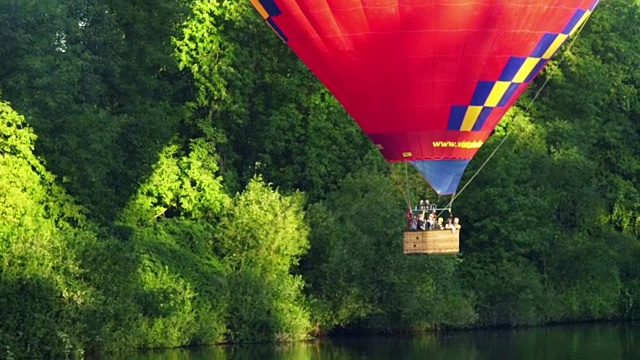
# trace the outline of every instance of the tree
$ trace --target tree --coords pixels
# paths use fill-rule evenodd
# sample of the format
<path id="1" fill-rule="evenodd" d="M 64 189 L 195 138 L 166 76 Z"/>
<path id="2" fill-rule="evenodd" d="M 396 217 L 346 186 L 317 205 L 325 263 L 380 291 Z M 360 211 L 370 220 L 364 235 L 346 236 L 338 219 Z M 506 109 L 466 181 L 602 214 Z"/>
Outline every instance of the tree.
<path id="1" fill-rule="evenodd" d="M 61 188 L 55 184 L 53 177 L 33 154 L 34 145 L 36 138 L 33 132 L 26 124 L 24 117 L 15 112 L 6 102 L 0 102 L 0 213 L 0 323 L 0 356 L 58 357 L 82 352 L 84 327 L 80 320 L 83 310 L 93 297 L 91 289 L 82 282 L 76 248 L 79 243 L 91 238 L 91 233 L 81 230 L 85 224 L 84 213 Z"/>
<path id="2" fill-rule="evenodd" d="M 0 76 L 0 90 L 24 114 L 39 136 L 36 148 L 36 154 L 46 157 L 48 167 L 67 190 L 89 209 L 91 217 L 105 223 L 113 219 L 140 182 L 147 176 L 160 151 L 172 135 L 181 116 L 185 81 L 179 73 L 170 40 L 184 12 L 180 1 L 167 0 L 147 5 L 127 2 L 65 1 L 40 1 L 6 2 L 0 5 L 2 42 L 0 54 L 4 60 Z"/>

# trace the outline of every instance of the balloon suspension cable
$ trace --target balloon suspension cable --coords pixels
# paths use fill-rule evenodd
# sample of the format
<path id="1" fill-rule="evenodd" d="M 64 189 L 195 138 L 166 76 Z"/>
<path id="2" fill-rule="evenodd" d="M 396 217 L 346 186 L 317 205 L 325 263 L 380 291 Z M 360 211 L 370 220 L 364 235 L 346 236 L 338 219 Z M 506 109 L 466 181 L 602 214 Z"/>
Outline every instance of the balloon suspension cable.
<path id="1" fill-rule="evenodd" d="M 412 208 L 411 199 L 411 192 L 409 182 L 408 172 L 407 168 L 407 164 L 405 161 L 404 165 L 405 169 L 405 182 L 407 185 L 406 190 L 407 194 L 406 196 L 406 200 L 409 210 L 413 209 Z"/>
<path id="2" fill-rule="evenodd" d="M 482 164 L 478 170 L 474 174 L 465 184 L 462 189 L 453 195 L 450 202 L 448 207 L 451 208 L 453 202 L 466 188 L 474 179 L 480 172 L 503 144 L 510 135 L 510 131 L 508 130 L 503 138 L 497 146 Z M 558 61 L 558 65 L 565 59 L 566 55 L 570 50 L 573 46 L 579 35 L 585 26 L 589 19 L 583 22 L 577 31 L 575 35 L 567 47 Z M 548 76 L 545 80 L 540 88 L 536 92 L 533 98 L 524 110 L 525 115 L 528 114 L 532 106 L 548 83 L 552 77 Z"/>
<path id="3" fill-rule="evenodd" d="M 394 174 L 394 169 L 392 164 L 388 163 L 392 176 L 396 185 L 406 204 L 408 209 L 410 210 L 412 209 L 411 205 L 411 201 L 410 192 L 408 184 L 408 179 L 407 166 L 405 161 L 405 175 L 407 187 L 405 192 L 405 187 L 402 186 L 402 182 L 401 175 L 397 177 Z"/>

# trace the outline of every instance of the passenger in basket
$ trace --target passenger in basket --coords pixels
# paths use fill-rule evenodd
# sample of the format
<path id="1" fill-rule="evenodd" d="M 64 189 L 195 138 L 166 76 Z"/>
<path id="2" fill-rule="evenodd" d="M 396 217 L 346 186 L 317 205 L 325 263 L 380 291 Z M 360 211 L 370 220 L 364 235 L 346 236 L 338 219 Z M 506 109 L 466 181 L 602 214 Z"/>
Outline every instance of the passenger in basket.
<path id="1" fill-rule="evenodd" d="M 409 221 L 408 226 L 408 230 L 411 231 L 416 231 L 418 226 L 417 223 L 418 223 L 417 218 L 416 216 L 412 216 L 410 220 Z"/>
<path id="2" fill-rule="evenodd" d="M 431 230 L 435 229 L 435 215 L 434 213 L 430 213 L 427 222 L 427 229 Z"/>
<path id="3" fill-rule="evenodd" d="M 459 223 L 459 218 L 455 217 L 453 221 L 452 232 L 457 232 L 461 227 L 461 225 Z"/>
<path id="4" fill-rule="evenodd" d="M 425 213 L 424 211 L 418 216 L 417 223 L 418 230 L 426 230 L 426 222 L 425 217 Z"/>

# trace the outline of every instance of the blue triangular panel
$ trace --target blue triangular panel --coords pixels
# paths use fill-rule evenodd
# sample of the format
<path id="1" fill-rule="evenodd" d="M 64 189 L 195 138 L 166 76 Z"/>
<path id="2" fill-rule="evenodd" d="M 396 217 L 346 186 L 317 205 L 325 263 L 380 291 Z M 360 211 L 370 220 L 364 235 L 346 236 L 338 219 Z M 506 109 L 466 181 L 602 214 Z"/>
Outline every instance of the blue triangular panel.
<path id="1" fill-rule="evenodd" d="M 456 193 L 461 178 L 470 160 L 416 160 L 418 161 L 410 161 L 426 179 L 436 192 L 440 195 L 450 195 Z"/>

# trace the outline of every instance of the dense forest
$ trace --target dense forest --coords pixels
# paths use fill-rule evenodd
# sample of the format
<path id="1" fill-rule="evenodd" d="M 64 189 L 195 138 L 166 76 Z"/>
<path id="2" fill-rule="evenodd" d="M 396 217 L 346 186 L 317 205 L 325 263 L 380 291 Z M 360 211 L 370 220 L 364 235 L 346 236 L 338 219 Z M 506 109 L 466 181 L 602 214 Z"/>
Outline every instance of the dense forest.
<path id="1" fill-rule="evenodd" d="M 300 340 L 341 330 L 364 332 L 400 332 L 496 326 L 512 327 L 563 322 L 640 319 L 640 3 L 636 0 L 603 0 L 573 46 L 564 48 L 507 115 L 470 165 L 462 184 L 478 173 L 453 204 L 463 221 L 460 256 L 403 256 L 401 232 L 405 226 L 403 190 L 438 201 L 419 174 L 401 164 L 388 164 L 337 101 L 267 26 L 247 1 L 227 0 L 23 0 L 0 2 L 0 358 L 81 356 L 96 352 L 232 342 Z M 501 142 L 501 147 L 480 172 L 476 172 Z"/>

